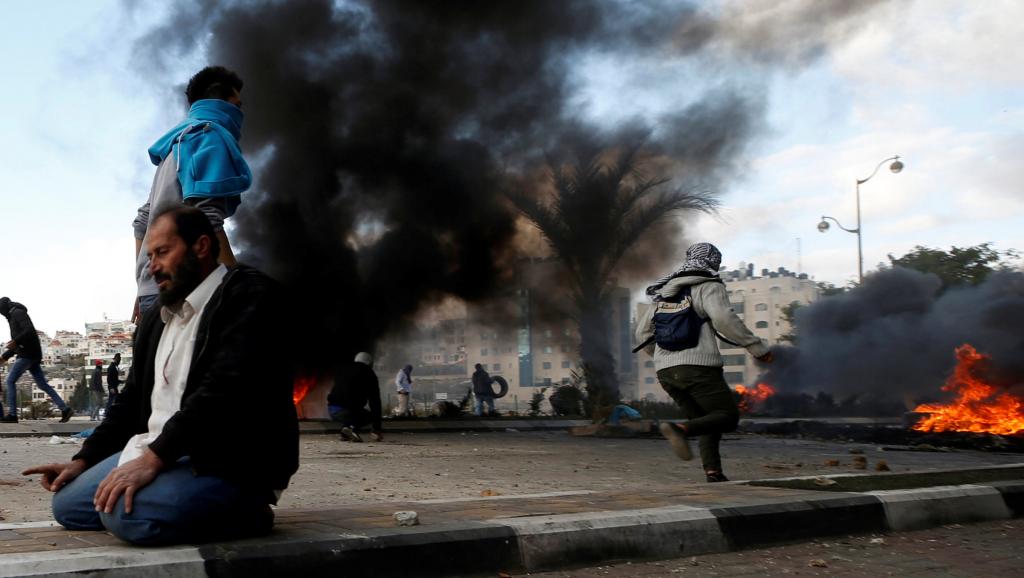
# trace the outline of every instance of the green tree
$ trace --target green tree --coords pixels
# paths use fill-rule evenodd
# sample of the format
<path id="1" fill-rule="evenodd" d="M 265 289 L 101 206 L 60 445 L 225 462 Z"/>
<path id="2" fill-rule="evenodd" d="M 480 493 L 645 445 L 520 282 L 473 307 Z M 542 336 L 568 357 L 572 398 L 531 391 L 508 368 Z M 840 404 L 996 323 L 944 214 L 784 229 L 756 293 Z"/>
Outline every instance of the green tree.
<path id="1" fill-rule="evenodd" d="M 78 411 L 85 411 L 89 409 L 90 399 L 90 394 L 87 381 L 86 371 L 83 369 L 79 380 L 73 393 L 69 403 L 73 410 Z"/>
<path id="2" fill-rule="evenodd" d="M 991 243 L 983 243 L 975 246 L 963 247 L 952 246 L 949 251 L 921 246 L 915 246 L 913 250 L 901 257 L 888 256 L 892 268 L 897 266 L 937 275 L 941 280 L 944 288 L 965 284 L 976 285 L 982 282 L 994 271 L 1010 267 L 1004 259 L 1012 259 L 1018 256 L 1016 250 L 1001 251 L 992 248 Z"/>
<path id="3" fill-rule="evenodd" d="M 797 336 L 796 334 L 797 328 L 794 320 L 796 311 L 804 305 L 797 301 L 793 301 L 781 309 L 781 313 L 782 319 L 788 323 L 789 329 L 788 333 L 781 335 L 778 340 L 782 342 L 786 342 L 795 345 L 797 341 Z"/>
<path id="4" fill-rule="evenodd" d="M 640 144 L 613 150 L 597 151 L 563 167 L 548 161 L 555 194 L 548 197 L 527 194 L 521 191 L 511 192 L 509 197 L 518 210 L 538 228 L 568 273 L 571 295 L 581 339 L 580 354 L 585 373 L 586 389 L 590 402 L 599 407 L 617 402 L 620 397 L 618 380 L 608 338 L 609 332 L 607 310 L 612 273 L 626 252 L 655 225 L 667 218 L 685 211 L 711 212 L 718 204 L 710 193 L 674 190 L 663 187 L 668 181 L 664 178 L 648 178 L 640 169 Z"/>

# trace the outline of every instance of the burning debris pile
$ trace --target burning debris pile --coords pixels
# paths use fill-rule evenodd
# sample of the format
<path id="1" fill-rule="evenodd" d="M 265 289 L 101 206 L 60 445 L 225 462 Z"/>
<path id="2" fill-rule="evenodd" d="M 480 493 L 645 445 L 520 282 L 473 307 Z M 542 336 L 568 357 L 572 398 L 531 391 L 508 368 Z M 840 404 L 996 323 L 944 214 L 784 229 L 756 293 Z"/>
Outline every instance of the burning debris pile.
<path id="1" fill-rule="evenodd" d="M 913 410 L 926 416 L 912 427 L 917 431 L 932 432 L 952 431 L 963 432 L 988 433 L 1000 435 L 1010 435 L 1024 432 L 1024 399 L 1007 392 L 998 392 L 997 388 L 985 382 L 983 376 L 985 363 L 990 357 L 980 353 L 972 346 L 965 344 L 956 350 L 958 362 L 952 375 L 943 387 L 943 391 L 956 393 L 956 400 L 946 404 L 920 404 Z"/>
<path id="2" fill-rule="evenodd" d="M 775 389 L 769 385 L 764 383 L 759 383 L 754 387 L 748 388 L 742 385 L 735 386 L 735 390 L 739 397 L 738 407 L 741 414 L 748 414 L 758 412 L 763 409 L 765 403 L 768 398 L 776 393 Z"/>

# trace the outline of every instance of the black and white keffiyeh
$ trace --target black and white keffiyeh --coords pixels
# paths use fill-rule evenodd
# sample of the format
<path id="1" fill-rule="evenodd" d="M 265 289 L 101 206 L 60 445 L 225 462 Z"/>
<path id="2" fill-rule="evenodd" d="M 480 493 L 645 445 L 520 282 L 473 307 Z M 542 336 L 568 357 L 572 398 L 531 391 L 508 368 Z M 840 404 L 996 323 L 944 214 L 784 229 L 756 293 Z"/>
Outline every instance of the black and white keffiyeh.
<path id="1" fill-rule="evenodd" d="M 692 272 L 716 275 L 721 265 L 722 255 L 719 249 L 710 243 L 702 242 L 690 246 L 687 250 L 684 264 L 671 274 L 661 278 L 646 289 L 646 295 L 655 296 L 658 290 L 665 286 L 669 281 L 685 272 Z"/>

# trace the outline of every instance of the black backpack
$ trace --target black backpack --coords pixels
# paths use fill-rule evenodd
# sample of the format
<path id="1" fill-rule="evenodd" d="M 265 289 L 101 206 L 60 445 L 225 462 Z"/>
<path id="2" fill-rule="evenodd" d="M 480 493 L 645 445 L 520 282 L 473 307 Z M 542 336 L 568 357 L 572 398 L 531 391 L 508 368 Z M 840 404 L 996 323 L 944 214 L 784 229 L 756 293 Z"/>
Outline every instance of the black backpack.
<path id="1" fill-rule="evenodd" d="M 686 286 L 673 299 L 661 301 L 655 304 L 655 312 L 653 316 L 654 330 L 653 338 L 658 347 L 670 351 L 679 351 L 695 347 L 699 344 L 701 329 L 706 320 L 700 317 L 692 305 L 691 292 L 691 286 Z"/>

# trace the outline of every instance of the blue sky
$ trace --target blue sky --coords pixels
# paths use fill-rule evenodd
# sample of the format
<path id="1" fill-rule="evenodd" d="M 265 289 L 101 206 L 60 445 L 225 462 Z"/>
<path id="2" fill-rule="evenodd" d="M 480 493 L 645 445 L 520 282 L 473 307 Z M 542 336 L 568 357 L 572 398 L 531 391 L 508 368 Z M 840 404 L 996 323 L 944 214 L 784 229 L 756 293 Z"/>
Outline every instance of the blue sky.
<path id="1" fill-rule="evenodd" d="M 870 270 L 889 253 L 902 254 L 918 244 L 943 247 L 992 241 L 998 249 L 1024 248 L 1024 162 L 1024 53 L 1018 49 L 1024 3 L 998 0 L 970 3 L 945 0 L 891 2 L 826 44 L 819 58 L 805 64 L 768 68 L 752 62 L 722 72 L 766 94 L 768 130 L 751 145 L 745 168 L 722 191 L 722 213 L 692 220 L 687 240 L 710 240 L 722 248 L 728 266 L 744 261 L 763 267 L 797 268 L 796 238 L 802 243 L 802 271 L 839 285 L 856 278 L 856 238 L 836 229 L 821 235 L 815 227 L 822 213 L 854 226 L 854 180 L 868 175 L 879 161 L 896 153 L 904 157 L 906 169 L 896 176 L 884 170 L 862 187 L 865 267 Z M 0 39 L 6 88 L 0 94 L 0 193 L 3 199 L 2 232 L 7 258 L 0 274 L 0 292 L 26 304 L 40 330 L 81 330 L 85 321 L 128 317 L 133 296 L 131 219 L 147 194 L 153 170 L 144 152 L 150 143 L 184 113 L 174 86 L 203 64 L 201 53 L 165 72 L 167 83 L 159 86 L 133 51 L 134 41 L 162 17 L 162 3 L 106 1 L 8 2 L 4 5 L 6 28 Z M 619 77 L 593 74 L 583 93 L 594 117 L 652 113 L 665 108 L 693 78 L 686 63 L 669 60 L 634 64 Z M 755 16 L 802 9 L 802 0 L 742 2 L 743 14 Z M 722 0 L 715 9 L 739 10 L 740 2 Z M 740 17 L 737 30 L 750 23 Z"/>

